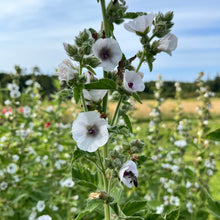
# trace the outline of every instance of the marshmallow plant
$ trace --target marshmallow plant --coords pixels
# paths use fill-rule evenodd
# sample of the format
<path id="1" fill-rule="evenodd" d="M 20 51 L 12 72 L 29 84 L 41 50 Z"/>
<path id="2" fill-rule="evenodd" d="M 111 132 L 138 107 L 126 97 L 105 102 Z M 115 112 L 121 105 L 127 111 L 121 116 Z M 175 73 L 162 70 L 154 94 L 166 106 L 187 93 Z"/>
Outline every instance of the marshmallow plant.
<path id="1" fill-rule="evenodd" d="M 121 151 L 115 149 L 114 142 L 119 136 L 132 137 L 133 135 L 132 123 L 127 113 L 129 108 L 128 101 L 131 98 L 141 103 L 138 93 L 145 91 L 144 74 L 139 71 L 143 63 L 147 63 L 151 72 L 153 67 L 153 63 L 158 53 L 165 52 L 169 54 L 176 48 L 177 42 L 177 38 L 169 34 L 173 25 L 173 12 L 162 13 L 126 12 L 128 8 L 124 0 L 111 0 L 106 8 L 106 0 L 97 0 L 101 7 L 103 19 L 102 23 L 101 30 L 94 30 L 93 28 L 83 29 L 75 39 L 73 43 L 64 43 L 64 48 L 72 62 L 66 60 L 58 66 L 57 74 L 60 81 L 66 86 L 65 91 L 69 90 L 69 94 L 72 93 L 76 104 L 80 103 L 82 108 L 81 111 L 73 122 L 72 127 L 73 146 L 76 144 L 73 155 L 72 162 L 72 172 L 73 182 L 86 185 L 94 192 L 88 191 L 88 195 L 97 195 L 91 197 L 86 210 L 90 211 L 91 204 L 104 205 L 104 216 L 105 220 L 110 220 L 111 212 L 119 218 L 126 218 L 135 214 L 122 211 L 119 205 L 120 199 L 116 200 L 114 192 L 123 187 L 133 188 L 138 187 L 138 167 L 136 161 L 139 159 L 135 153 L 141 153 L 145 145 L 142 141 L 134 140 L 129 144 L 125 144 L 125 148 Z M 142 45 L 142 50 L 135 53 L 133 57 L 127 58 L 121 49 L 120 45 L 114 34 L 114 26 L 122 24 L 127 31 L 133 32 L 139 38 Z M 113 115 L 109 115 L 108 110 L 108 97 L 110 92 L 118 93 L 118 101 Z M 104 76 L 98 79 L 95 77 L 97 68 L 102 68 Z M 96 170 L 94 174 L 89 168 L 88 162 L 96 165 Z M 139 59 L 139 64 L 135 67 L 132 63 L 134 59 Z M 87 213 L 83 212 L 78 215 L 77 219 L 81 218 Z M 136 201 L 137 210 L 142 210 L 143 206 L 138 208 Z M 82 164 L 87 161 L 85 165 Z"/>

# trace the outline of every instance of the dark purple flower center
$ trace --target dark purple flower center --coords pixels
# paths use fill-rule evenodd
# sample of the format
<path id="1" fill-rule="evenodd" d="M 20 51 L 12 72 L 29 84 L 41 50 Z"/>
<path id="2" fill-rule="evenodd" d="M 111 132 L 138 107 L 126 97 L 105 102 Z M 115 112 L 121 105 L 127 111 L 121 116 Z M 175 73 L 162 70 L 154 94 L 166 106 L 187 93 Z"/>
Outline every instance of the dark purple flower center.
<path id="1" fill-rule="evenodd" d="M 123 176 L 125 177 L 129 175 L 129 172 L 125 171 Z"/>
<path id="2" fill-rule="evenodd" d="M 111 55 L 110 50 L 107 48 L 103 48 L 100 52 L 100 56 L 101 60 L 105 60 L 109 58 Z"/>
<path id="3" fill-rule="evenodd" d="M 130 82 L 128 83 L 128 87 L 132 89 L 133 88 L 133 84 L 134 83 Z"/>
<path id="4" fill-rule="evenodd" d="M 95 135 L 96 133 L 96 132 L 95 128 L 92 128 L 88 129 L 89 136 L 90 135 Z"/>

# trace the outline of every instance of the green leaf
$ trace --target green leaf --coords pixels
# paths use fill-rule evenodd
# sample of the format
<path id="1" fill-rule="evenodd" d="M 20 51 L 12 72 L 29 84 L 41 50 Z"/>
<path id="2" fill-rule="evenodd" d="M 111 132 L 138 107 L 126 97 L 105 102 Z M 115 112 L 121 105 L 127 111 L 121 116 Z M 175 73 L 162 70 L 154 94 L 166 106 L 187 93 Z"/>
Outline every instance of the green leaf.
<path id="1" fill-rule="evenodd" d="M 176 210 L 173 210 L 166 215 L 166 220 L 177 220 L 179 216 L 179 209 L 174 209 Z"/>
<path id="2" fill-rule="evenodd" d="M 217 129 L 211 132 L 204 136 L 205 139 L 207 139 L 215 141 L 220 141 L 220 128 Z"/>
<path id="3" fill-rule="evenodd" d="M 148 214 L 146 218 L 144 219 L 147 220 L 165 220 L 160 216 L 162 215 L 156 214 Z"/>
<path id="4" fill-rule="evenodd" d="M 142 15 L 146 15 L 148 13 L 140 12 L 128 12 L 126 13 L 125 13 L 123 17 L 125 18 L 132 19 L 136 18 L 137 17 Z"/>
<path id="5" fill-rule="evenodd" d="M 120 212 L 120 208 L 118 204 L 116 203 L 111 203 L 110 205 L 111 207 L 114 211 L 117 216 L 119 216 Z"/>
<path id="6" fill-rule="evenodd" d="M 72 158 L 72 162 L 76 161 L 78 159 L 84 155 L 85 155 L 84 151 L 81 150 L 77 148 L 74 152 Z"/>
<path id="7" fill-rule="evenodd" d="M 73 95 L 76 103 L 77 105 L 79 101 L 81 96 L 82 90 L 82 89 L 78 87 L 74 87 L 73 91 Z"/>
<path id="8" fill-rule="evenodd" d="M 144 220 L 144 218 L 139 216 L 126 216 L 126 219 L 134 220 L 132 219 L 137 220 Z"/>
<path id="9" fill-rule="evenodd" d="M 78 220 L 85 216 L 86 215 L 94 211 L 100 207 L 104 208 L 103 207 L 103 201 L 99 199 L 92 199 L 94 200 L 89 200 L 87 204 L 87 206 L 84 211 L 83 211 L 77 216 L 76 220 Z"/>
<path id="10" fill-rule="evenodd" d="M 135 100 L 142 104 L 141 100 L 138 94 L 137 93 L 133 93 L 132 95 Z"/>
<path id="11" fill-rule="evenodd" d="M 95 68 L 100 64 L 100 60 L 94 56 L 90 57 L 83 58 L 83 65 L 86 66 L 88 65 L 89 66 L 93 68 Z"/>
<path id="12" fill-rule="evenodd" d="M 85 89 L 106 89 L 115 90 L 116 88 L 116 83 L 112 80 L 105 78 L 106 79 L 101 79 L 95 82 L 89 83 L 90 84 L 85 84 Z"/>
<path id="13" fill-rule="evenodd" d="M 97 189 L 98 181 L 98 177 L 97 173 L 92 174 L 90 170 L 88 168 L 84 168 L 81 164 L 77 164 L 72 167 L 72 179 L 81 186 L 83 186 L 93 189 L 91 190 L 95 190 Z"/>
<path id="14" fill-rule="evenodd" d="M 135 200 L 131 201 L 128 201 L 125 205 L 122 210 L 124 213 L 125 214 L 129 216 L 134 214 L 139 211 L 147 209 L 146 204 L 148 203 L 145 201 L 140 201 Z"/>
<path id="15" fill-rule="evenodd" d="M 20 200 L 24 200 L 23 201 L 27 199 L 28 197 L 29 199 L 29 194 L 28 193 L 24 193 L 20 195 L 14 200 L 13 201 L 12 203 L 16 203 L 20 201 Z"/>
<path id="16" fill-rule="evenodd" d="M 125 114 L 124 113 L 123 118 L 130 132 L 133 133 L 132 125 L 130 120 L 128 116 Z"/>
<path id="17" fill-rule="evenodd" d="M 89 66 L 85 66 L 85 68 L 86 68 L 95 75 L 96 75 L 96 72 Z"/>
<path id="18" fill-rule="evenodd" d="M 189 168 L 185 168 L 185 172 L 191 179 L 195 179 L 195 173 Z"/>
<path id="19" fill-rule="evenodd" d="M 206 196 L 208 204 L 208 208 L 211 213 L 217 217 L 220 218 L 220 201 L 214 201 L 210 194 L 207 192 L 206 191 Z"/>

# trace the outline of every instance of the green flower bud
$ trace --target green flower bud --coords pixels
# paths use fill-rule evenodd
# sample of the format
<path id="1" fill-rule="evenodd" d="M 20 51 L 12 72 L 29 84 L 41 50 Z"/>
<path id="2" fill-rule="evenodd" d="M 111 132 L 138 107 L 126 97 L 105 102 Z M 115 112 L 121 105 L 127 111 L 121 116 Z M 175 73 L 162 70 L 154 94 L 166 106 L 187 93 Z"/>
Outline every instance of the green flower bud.
<path id="1" fill-rule="evenodd" d="M 165 20 L 167 21 L 171 21 L 173 19 L 174 15 L 173 11 L 170 11 L 166 13 L 164 17 Z"/>

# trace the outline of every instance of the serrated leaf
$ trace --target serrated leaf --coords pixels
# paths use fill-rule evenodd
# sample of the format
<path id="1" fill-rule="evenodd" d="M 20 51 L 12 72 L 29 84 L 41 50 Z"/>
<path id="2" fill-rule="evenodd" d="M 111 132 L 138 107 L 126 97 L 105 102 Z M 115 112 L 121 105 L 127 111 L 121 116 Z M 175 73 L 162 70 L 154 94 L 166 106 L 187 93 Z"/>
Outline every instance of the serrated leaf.
<path id="1" fill-rule="evenodd" d="M 204 136 L 205 139 L 207 139 L 215 141 L 220 141 L 220 128 L 217 129 L 211 132 Z"/>
<path id="2" fill-rule="evenodd" d="M 98 177 L 97 173 L 92 174 L 90 170 L 91 169 L 85 168 L 80 164 L 77 164 L 72 167 L 72 178 L 77 184 L 78 182 L 80 186 L 84 186 L 93 189 L 91 190 L 96 190 L 97 188 L 98 181 Z"/>
<path id="3" fill-rule="evenodd" d="M 77 148 L 74 152 L 72 158 L 72 162 L 76 161 L 77 159 L 81 157 L 85 154 L 84 151 L 81 150 Z"/>
<path id="4" fill-rule="evenodd" d="M 78 220 L 85 216 L 86 215 L 94 211 L 100 206 L 103 206 L 103 201 L 98 199 L 92 199 L 94 200 L 89 200 L 87 204 L 87 206 L 84 211 L 83 211 L 77 216 L 76 220 Z"/>
<path id="5" fill-rule="evenodd" d="M 128 116 L 125 114 L 124 113 L 123 118 L 130 132 L 133 133 L 132 125 L 130 120 Z"/>
<path id="6" fill-rule="evenodd" d="M 125 205 L 122 210 L 124 214 L 128 215 L 129 216 L 133 215 L 134 214 L 139 211 L 147 209 L 147 205 L 146 207 L 147 202 L 145 201 L 140 201 L 135 200 L 131 201 L 128 201 Z"/>
<path id="7" fill-rule="evenodd" d="M 85 84 L 85 89 L 106 89 L 115 90 L 116 88 L 116 83 L 112 80 L 105 78 L 106 79 L 101 79 L 95 82 L 89 83 L 90 84 Z"/>
<path id="8" fill-rule="evenodd" d="M 138 94 L 137 93 L 133 93 L 132 95 L 136 101 L 137 101 L 141 104 L 142 104 L 141 100 Z"/>
<path id="9" fill-rule="evenodd" d="M 166 215 L 166 220 L 177 220 L 179 216 L 179 209 L 174 209 L 176 210 L 173 210 Z"/>
<path id="10" fill-rule="evenodd" d="M 220 201 L 215 201 L 208 192 L 206 192 L 206 196 L 208 204 L 208 208 L 211 213 L 217 217 L 220 218 Z"/>

